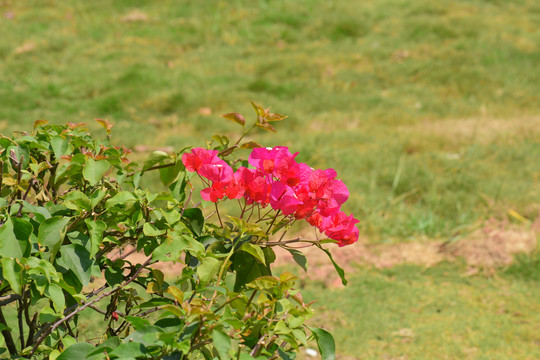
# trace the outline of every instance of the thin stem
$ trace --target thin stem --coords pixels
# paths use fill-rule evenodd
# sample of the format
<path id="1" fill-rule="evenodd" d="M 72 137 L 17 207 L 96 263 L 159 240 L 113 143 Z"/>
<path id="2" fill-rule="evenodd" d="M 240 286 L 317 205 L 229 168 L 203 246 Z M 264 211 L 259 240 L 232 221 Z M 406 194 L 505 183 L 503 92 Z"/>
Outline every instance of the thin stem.
<path id="1" fill-rule="evenodd" d="M 251 212 L 246 221 L 247 222 L 249 222 L 254 212 L 256 206 L 254 204 L 251 208 Z M 259 218 L 260 216 L 260 207 L 257 206 L 257 207 L 259 210 Z"/>
<path id="2" fill-rule="evenodd" d="M 219 307 L 214 310 L 213 309 L 213 313 L 216 313 L 223 308 L 223 307 L 237 299 L 241 297 L 241 295 L 237 295 L 237 296 L 229 300 L 228 300 L 219 306 Z"/>
<path id="3" fill-rule="evenodd" d="M 0 196 L 1 196 L 3 181 L 3 161 L 0 161 Z"/>
<path id="4" fill-rule="evenodd" d="M 228 266 L 228 263 L 231 257 L 234 253 L 235 248 L 236 244 L 233 243 L 232 246 L 231 250 L 227 256 L 224 262 L 222 267 L 221 267 L 215 287 L 218 287 L 225 271 Z M 213 295 L 209 305 L 209 309 L 211 307 L 214 301 L 217 296 L 217 290 L 216 290 Z"/>
<path id="5" fill-rule="evenodd" d="M 219 209 L 217 205 L 217 202 L 213 204 L 215 204 L 216 211 L 220 224 L 221 227 L 223 227 L 223 225 L 219 211 Z"/>
<path id="6" fill-rule="evenodd" d="M 34 178 L 33 178 L 31 179 L 30 180 L 28 186 L 24 194 L 23 195 L 18 212 L 16 216 L 16 217 L 20 217 L 22 213 L 23 205 L 24 207 L 24 202 L 26 199 L 28 195 L 34 181 Z"/>
<path id="7" fill-rule="evenodd" d="M 20 341 L 21 345 L 21 350 L 24 349 L 25 342 L 24 339 L 24 328 L 23 321 L 24 307 L 22 299 L 19 299 L 18 303 L 17 314 Z"/>
<path id="8" fill-rule="evenodd" d="M 276 245 L 281 245 L 293 243 L 304 242 L 314 244 L 318 242 L 313 240 L 309 240 L 298 238 L 294 238 L 296 239 L 284 240 L 286 241 L 270 242 L 265 242 L 264 245 L 271 245 L 269 246 Z"/>
<path id="9" fill-rule="evenodd" d="M 140 170 L 141 172 L 142 173 L 154 170 L 171 167 L 176 165 L 176 161 L 175 163 L 164 164 L 160 165 L 155 165 L 145 170 Z M 128 176 L 132 176 L 138 171 L 134 171 L 129 173 L 128 172 Z"/>
<path id="10" fill-rule="evenodd" d="M 244 197 L 244 203 L 243 207 L 242 204 L 240 200 L 241 199 L 238 199 L 238 203 L 241 210 L 240 218 L 243 218 L 243 216 L 247 207 L 247 203 Z"/>
<path id="11" fill-rule="evenodd" d="M 260 217 L 259 220 L 255 221 L 255 223 L 257 223 L 261 221 L 265 220 L 266 216 L 271 213 L 274 209 L 271 209 L 261 217 L 259 216 Z"/>
<path id="12" fill-rule="evenodd" d="M 251 127 L 246 130 L 245 131 L 242 136 L 238 139 L 234 145 L 238 145 L 243 138 L 254 128 L 256 123 L 251 126 Z"/>
<path id="13" fill-rule="evenodd" d="M 36 311 L 33 316 L 31 322 L 29 326 L 29 331 L 26 343 L 26 347 L 30 346 L 32 343 L 36 328 L 37 317 L 38 313 Z"/>
<path id="14" fill-rule="evenodd" d="M 180 216 L 182 217 L 185 211 L 186 207 L 186 206 L 191 200 L 192 195 L 193 191 L 193 185 L 192 187 L 191 183 L 186 183 L 189 184 L 191 188 L 190 187 L 190 192 L 187 199 L 184 202 Z"/>
<path id="15" fill-rule="evenodd" d="M 282 210 L 278 210 L 276 213 L 276 215 L 274 217 L 267 230 L 266 233 L 267 234 L 269 233 L 272 227 L 275 222 L 281 211 Z"/>

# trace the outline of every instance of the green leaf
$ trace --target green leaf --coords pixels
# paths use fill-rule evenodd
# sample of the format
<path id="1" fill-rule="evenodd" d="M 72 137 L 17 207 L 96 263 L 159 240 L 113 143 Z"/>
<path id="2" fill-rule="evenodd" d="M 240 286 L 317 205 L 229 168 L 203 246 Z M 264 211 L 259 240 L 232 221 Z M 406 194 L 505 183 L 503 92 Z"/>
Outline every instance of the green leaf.
<path id="1" fill-rule="evenodd" d="M 91 243 L 91 247 L 90 256 L 93 257 L 96 255 L 99 250 L 99 247 L 103 240 L 103 232 L 107 229 L 107 224 L 103 221 L 99 220 L 95 221 L 90 219 L 86 219 L 85 222 L 88 228 Z"/>
<path id="2" fill-rule="evenodd" d="M 86 358 L 88 354 L 94 350 L 94 346 L 88 343 L 77 343 L 68 347 L 58 356 L 56 360 L 82 360 Z"/>
<path id="3" fill-rule="evenodd" d="M 60 250 L 61 256 L 57 262 L 58 264 L 66 269 L 72 271 L 83 286 L 87 286 L 90 280 L 93 262 L 90 257 L 90 253 L 81 245 L 70 244 L 62 246 Z"/>
<path id="4" fill-rule="evenodd" d="M 202 232 L 204 225 L 204 216 L 200 208 L 190 208 L 185 210 L 183 215 L 186 220 L 188 226 L 192 232 L 198 236 L 200 236 Z"/>
<path id="5" fill-rule="evenodd" d="M 177 179 L 180 172 L 184 170 L 185 168 L 182 162 L 181 161 L 177 161 L 174 166 L 167 167 L 159 169 L 160 178 L 162 183 L 166 186 L 168 186 L 174 182 Z"/>
<path id="6" fill-rule="evenodd" d="M 60 159 L 60 157 L 67 154 L 69 149 L 69 139 L 66 137 L 56 136 L 52 138 L 50 142 L 56 159 Z"/>
<path id="7" fill-rule="evenodd" d="M 40 322 L 44 323 L 48 322 L 52 322 L 59 318 L 61 315 L 53 310 L 53 309 L 47 306 L 41 309 L 40 308 L 39 317 Z"/>
<path id="8" fill-rule="evenodd" d="M 18 218 L 8 218 L 0 229 L 0 257 L 16 258 L 20 258 L 28 256 L 31 250 L 30 238 L 33 228 L 29 222 Z"/>
<path id="9" fill-rule="evenodd" d="M 295 359 L 295 355 L 294 353 L 286 352 L 280 347 L 279 349 L 278 347 L 278 353 L 281 358 L 281 359 L 286 360 L 293 360 Z"/>
<path id="10" fill-rule="evenodd" d="M 149 237 L 153 237 L 162 235 L 166 233 L 166 230 L 159 229 L 149 223 L 145 223 L 143 226 L 143 234 Z"/>
<path id="11" fill-rule="evenodd" d="M 301 252 L 300 251 L 295 249 L 287 248 L 287 249 L 291 254 L 292 255 L 295 262 L 306 272 L 307 272 L 307 265 L 308 265 L 306 256 Z"/>
<path id="12" fill-rule="evenodd" d="M 236 276 L 234 288 L 234 291 L 237 292 L 248 283 L 262 276 L 272 275 L 271 274 L 270 268 L 262 264 L 252 255 L 248 253 L 243 251 L 238 251 L 233 257 L 233 268 L 236 272 Z"/>
<path id="13" fill-rule="evenodd" d="M 108 266 L 105 270 L 104 275 L 107 282 L 110 286 L 113 286 L 122 283 L 124 279 L 123 272 L 123 268 L 114 266 L 114 267 Z"/>
<path id="14" fill-rule="evenodd" d="M 99 204 L 108 193 L 108 192 L 103 189 L 98 189 L 90 195 L 91 201 L 91 207 L 94 208 Z"/>
<path id="15" fill-rule="evenodd" d="M 272 290 L 277 288 L 279 284 L 279 279 L 273 276 L 262 276 L 260 277 L 259 277 L 247 284 L 248 287 L 263 291 L 268 290 Z"/>
<path id="16" fill-rule="evenodd" d="M 179 260 L 180 256 L 182 252 L 185 248 L 185 242 L 184 244 L 178 241 L 174 241 L 171 237 L 167 237 L 152 253 L 152 259 L 159 261 L 172 261 Z"/>
<path id="17" fill-rule="evenodd" d="M 151 167 L 166 159 L 170 159 L 172 160 L 170 155 L 165 152 L 161 151 L 153 151 L 148 160 L 143 164 L 143 171 L 145 171 Z"/>
<path id="18" fill-rule="evenodd" d="M 211 257 L 207 257 L 201 260 L 201 264 L 197 268 L 197 273 L 201 282 L 201 283 L 205 284 L 209 282 L 218 272 L 220 268 L 221 262 L 217 259 Z"/>
<path id="19" fill-rule="evenodd" d="M 181 172 L 180 175 L 179 179 L 170 184 L 168 188 L 172 197 L 179 202 L 184 201 L 186 194 L 185 190 L 187 185 L 186 174 L 186 172 Z"/>
<path id="20" fill-rule="evenodd" d="M 50 284 L 46 287 L 45 292 L 45 296 L 52 300 L 55 309 L 58 313 L 62 313 L 64 311 L 65 307 L 65 298 L 61 287 L 55 284 Z"/>
<path id="21" fill-rule="evenodd" d="M 318 246 L 318 247 L 326 253 L 331 261 L 334 267 L 341 279 L 343 285 L 346 286 L 348 282 L 345 277 L 345 273 L 343 269 L 335 262 L 331 254 L 328 250 Z"/>
<path id="22" fill-rule="evenodd" d="M 137 330 L 146 326 L 149 325 L 149 321 L 146 319 L 140 317 L 132 316 L 126 316 L 125 319 L 127 322 L 131 323 L 135 330 Z"/>
<path id="23" fill-rule="evenodd" d="M 330 333 L 323 329 L 319 328 L 309 328 L 313 334 L 316 340 L 322 360 L 335 360 L 335 342 L 333 337 Z"/>
<path id="24" fill-rule="evenodd" d="M 38 243 L 49 248 L 47 260 L 53 261 L 64 239 L 66 231 L 66 227 L 70 220 L 70 218 L 57 216 L 45 220 L 40 224 L 38 232 Z"/>
<path id="25" fill-rule="evenodd" d="M 40 274 L 44 275 L 48 282 L 54 281 L 56 282 L 60 280 L 59 274 L 52 263 L 46 260 L 35 258 L 37 257 L 28 257 L 30 258 L 25 258 L 21 260 L 21 265 L 26 266 L 29 274 Z"/>
<path id="26" fill-rule="evenodd" d="M 89 157 L 85 160 L 85 165 L 82 172 L 84 177 L 90 184 L 92 186 L 96 185 L 103 177 L 108 170 L 109 170 L 110 166 L 109 162 L 105 160 L 95 160 Z"/>
<path id="27" fill-rule="evenodd" d="M 120 192 L 119 192 L 114 196 L 106 202 L 106 208 L 110 208 L 117 205 L 121 204 L 123 205 L 127 203 L 129 201 L 137 201 L 137 199 L 134 194 L 128 191 L 122 191 Z"/>
<path id="28" fill-rule="evenodd" d="M 230 359 L 229 352 L 231 348 L 231 339 L 227 334 L 220 330 L 214 329 L 212 332 L 212 336 L 213 344 L 217 351 L 221 360 L 226 360 Z"/>
<path id="29" fill-rule="evenodd" d="M 69 209 L 81 212 L 82 210 L 89 211 L 91 210 L 91 201 L 88 196 L 79 190 L 75 190 L 67 194 L 64 201 L 64 205 Z"/>
<path id="30" fill-rule="evenodd" d="M 143 344 L 136 342 L 126 342 L 128 343 L 123 343 L 113 350 L 110 354 L 122 359 L 135 359 L 140 357 L 145 356 L 146 352 L 146 348 Z"/>
<path id="31" fill-rule="evenodd" d="M 241 251 L 244 251 L 251 254 L 252 255 L 264 265 L 266 265 L 266 261 L 265 256 L 260 246 L 250 243 L 244 243 L 240 248 Z"/>
<path id="32" fill-rule="evenodd" d="M 21 265 L 14 259 L 4 257 L 1 260 L 2 270 L 2 274 L 5 280 L 7 280 L 10 285 L 12 290 L 17 294 L 22 294 L 23 276 L 23 269 Z"/>
<path id="33" fill-rule="evenodd" d="M 274 250 L 271 248 L 273 247 L 266 247 L 262 249 L 264 253 L 266 261 L 267 266 L 268 266 L 273 263 L 276 259 L 276 256 Z"/>
<path id="34" fill-rule="evenodd" d="M 274 330 L 276 334 L 289 334 L 291 331 L 283 320 L 279 320 L 275 326 Z"/>

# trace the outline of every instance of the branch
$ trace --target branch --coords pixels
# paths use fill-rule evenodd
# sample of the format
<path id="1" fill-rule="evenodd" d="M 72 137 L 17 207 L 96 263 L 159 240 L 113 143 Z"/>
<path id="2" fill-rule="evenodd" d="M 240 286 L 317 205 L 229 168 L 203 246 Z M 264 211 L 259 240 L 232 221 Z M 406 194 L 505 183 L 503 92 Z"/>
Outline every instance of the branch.
<path id="1" fill-rule="evenodd" d="M 30 356 L 33 356 L 38 347 L 45 339 L 49 335 L 65 322 L 69 320 L 73 317 L 78 313 L 102 299 L 112 295 L 119 291 L 126 286 L 135 280 L 136 278 L 146 266 L 150 263 L 152 258 L 150 256 L 135 272 L 127 281 L 123 284 L 112 290 L 108 292 L 102 294 L 92 301 L 88 302 L 77 308 L 66 316 L 56 322 L 45 331 L 39 338 L 34 345 L 30 353 Z"/>
<path id="2" fill-rule="evenodd" d="M 6 329 L 5 329 L 1 331 L 1 332 L 4 338 L 6 345 L 11 356 L 14 357 L 17 355 L 17 350 L 12 336 L 10 331 Z M 0 323 L 6 326 L 8 326 L 2 311 L 2 309 L 0 306 Z"/>
<path id="3" fill-rule="evenodd" d="M 24 207 L 24 202 L 26 199 L 32 187 L 34 180 L 34 178 L 33 178 L 31 179 L 30 180 L 28 186 L 24 194 L 23 195 L 18 212 L 16 216 L 16 217 L 20 217 L 22 213 L 23 205 Z"/>
<path id="4" fill-rule="evenodd" d="M 16 294 L 12 294 L 1 297 L 0 298 L 0 307 L 3 306 L 10 304 L 10 303 L 20 299 L 21 297 L 20 295 Z"/>
<path id="5" fill-rule="evenodd" d="M 309 240 L 298 238 L 294 238 L 296 239 L 284 240 L 276 242 L 266 242 L 261 244 L 263 245 L 267 245 L 271 246 L 288 244 L 293 243 L 304 242 L 314 244 L 318 242 L 319 241 L 313 240 Z"/>
<path id="6" fill-rule="evenodd" d="M 145 170 L 137 170 L 140 171 L 142 173 L 158 169 L 171 167 L 176 165 L 176 162 L 173 163 L 158 165 L 153 166 Z M 129 173 L 128 172 L 128 176 L 132 176 L 138 171 L 134 171 Z"/>

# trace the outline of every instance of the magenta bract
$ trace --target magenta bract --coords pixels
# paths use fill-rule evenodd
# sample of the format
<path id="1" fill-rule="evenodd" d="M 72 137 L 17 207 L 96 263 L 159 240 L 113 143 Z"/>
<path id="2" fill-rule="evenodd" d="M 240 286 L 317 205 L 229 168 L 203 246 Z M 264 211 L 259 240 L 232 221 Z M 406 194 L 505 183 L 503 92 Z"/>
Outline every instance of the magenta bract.
<path id="1" fill-rule="evenodd" d="M 296 162 L 295 158 L 299 153 L 292 154 L 287 147 L 280 146 L 271 148 L 254 148 L 249 157 L 249 162 L 255 169 L 241 167 L 235 172 L 226 162 L 219 158 L 217 151 L 195 148 L 189 153 L 183 154 L 182 161 L 189 172 L 197 172 L 201 177 L 210 181 L 210 186 L 201 191 L 202 198 L 207 201 L 216 202 L 224 198 L 235 199 L 244 199 L 248 205 L 256 203 L 264 207 L 270 204 L 272 209 L 280 211 L 285 216 L 291 216 L 297 219 L 304 219 L 310 224 L 318 228 L 320 232 L 337 241 L 341 247 L 358 241 L 359 232 L 355 224 L 359 222 L 352 215 L 348 216 L 340 210 L 342 205 L 349 198 L 349 192 L 345 184 L 336 178 L 337 174 L 334 169 L 313 169 L 306 164 Z"/>

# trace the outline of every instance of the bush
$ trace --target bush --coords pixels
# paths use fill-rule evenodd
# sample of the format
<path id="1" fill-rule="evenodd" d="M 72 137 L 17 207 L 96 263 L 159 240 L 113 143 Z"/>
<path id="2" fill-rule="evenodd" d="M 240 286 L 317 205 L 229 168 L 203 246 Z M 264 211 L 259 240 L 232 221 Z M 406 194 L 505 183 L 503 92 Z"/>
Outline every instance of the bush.
<path id="1" fill-rule="evenodd" d="M 270 122 L 286 118 L 253 104 L 257 115 L 255 122 L 247 127 L 241 114 L 222 115 L 244 127 L 243 135 L 233 145 L 226 136 L 214 136 L 213 149 L 183 149 L 175 153 L 155 152 L 142 164 L 129 160 L 129 149 L 111 145 L 110 136 L 112 126 L 108 121 L 97 120 L 108 133 L 104 139 L 93 138 L 83 124 L 51 125 L 43 120 L 35 121 L 33 133 L 0 138 L 0 259 L 2 277 L 0 288 L 0 328 L 5 343 L 0 350 L 13 358 L 84 359 L 293 359 L 300 347 L 315 339 L 324 359 L 334 359 L 334 343 L 330 333 L 304 324 L 312 312 L 294 287 L 295 277 L 291 274 L 272 275 L 271 266 L 275 259 L 273 247 L 279 246 L 290 251 L 299 265 L 305 269 L 306 260 L 294 244 L 317 246 L 331 256 L 322 244 L 336 242 L 341 246 L 355 242 L 358 236 L 354 219 L 339 211 L 349 192 L 332 170 L 313 170 L 306 165 L 296 163 L 286 147 L 263 148 L 253 142 L 241 141 L 255 127 L 275 131 Z M 304 218 L 331 239 L 320 240 L 285 239 L 286 232 L 294 222 Z M 92 339 L 76 330 L 81 314 L 94 312 L 108 321 L 100 337 Z M 153 265 L 160 262 L 183 263 L 181 273 L 169 279 Z M 152 173 L 159 173 L 163 191 L 151 191 L 140 186 L 141 180 Z M 215 203 L 215 211 L 206 213 L 195 203 L 194 186 L 202 184 L 201 198 Z M 220 215 L 220 204 L 227 199 L 238 199 L 239 209 L 236 217 Z M 128 257 L 134 250 L 144 254 L 146 259 L 139 264 Z M 237 155 L 250 150 L 249 162 Z M 344 282 L 344 272 L 335 265 Z"/>

